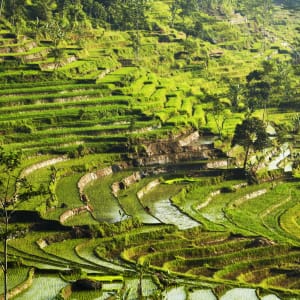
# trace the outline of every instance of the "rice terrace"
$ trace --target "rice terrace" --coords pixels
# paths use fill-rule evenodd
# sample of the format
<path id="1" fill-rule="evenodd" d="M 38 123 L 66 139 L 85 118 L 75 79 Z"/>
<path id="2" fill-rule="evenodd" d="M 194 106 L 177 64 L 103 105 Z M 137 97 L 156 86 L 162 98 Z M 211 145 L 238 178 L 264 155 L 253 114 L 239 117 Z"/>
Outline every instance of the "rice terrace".
<path id="1" fill-rule="evenodd" d="M 144 299 L 195 300 L 300 300 L 300 0 L 190 0 L 0 0 L 0 265 L 0 299 L 32 300 L 71 299 L 83 300 Z"/>

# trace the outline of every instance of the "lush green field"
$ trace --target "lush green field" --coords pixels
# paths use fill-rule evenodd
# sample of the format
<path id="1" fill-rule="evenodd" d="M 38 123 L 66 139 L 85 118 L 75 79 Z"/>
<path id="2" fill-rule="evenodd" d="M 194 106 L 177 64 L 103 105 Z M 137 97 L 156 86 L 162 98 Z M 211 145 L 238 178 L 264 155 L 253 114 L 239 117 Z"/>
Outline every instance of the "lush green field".
<path id="1" fill-rule="evenodd" d="M 0 166 L 0 199 L 4 209 L 12 212 L 8 229 L 8 289 L 17 293 L 14 299 L 207 299 L 293 300 L 300 298 L 300 204 L 299 157 L 300 105 L 299 12 L 290 1 L 274 1 L 274 7 L 261 15 L 261 2 L 254 11 L 245 1 L 224 4 L 200 1 L 201 9 L 178 8 L 185 2 L 155 0 L 148 3 L 151 8 L 137 6 L 132 10 L 146 8 L 145 20 L 139 19 L 132 23 L 134 16 L 122 18 L 122 8 L 117 15 L 111 13 L 126 2 L 90 1 L 81 6 L 80 1 L 73 5 L 75 19 L 70 20 L 69 2 L 58 12 L 58 2 L 27 1 L 21 11 L 13 9 L 6 0 L 0 12 L 0 145 L 4 152 L 22 153 L 20 165 L 11 173 Z M 271 142 L 260 151 L 231 145 L 236 126 L 251 116 L 264 120 Z M 47 14 L 35 20 L 25 20 L 29 11 L 33 14 L 42 9 L 55 11 L 55 20 L 64 19 L 56 24 Z M 246 169 L 241 169 L 246 151 L 250 155 Z M 1 243 L 1 265 L 5 246 Z M 0 298 L 5 289 L 0 283 Z M 260 136 L 250 136 L 255 141 Z M 6 203 L 2 202 L 16 194 Z"/>

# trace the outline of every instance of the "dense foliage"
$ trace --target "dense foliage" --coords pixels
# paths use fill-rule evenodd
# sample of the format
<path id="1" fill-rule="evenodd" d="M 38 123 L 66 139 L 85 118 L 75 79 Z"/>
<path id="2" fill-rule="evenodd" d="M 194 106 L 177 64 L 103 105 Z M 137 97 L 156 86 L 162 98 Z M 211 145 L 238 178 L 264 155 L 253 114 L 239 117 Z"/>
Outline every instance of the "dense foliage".
<path id="1" fill-rule="evenodd" d="M 271 290 L 290 299 L 300 296 L 299 275 L 299 181 L 300 83 L 299 1 L 217 0 L 210 1 L 156 0 L 0 0 L 0 180 L 0 227 L 4 243 L 0 250 L 3 255 L 4 277 L 8 277 L 7 287 L 0 294 L 15 287 L 18 293 L 32 285 L 20 299 L 33 299 L 39 289 L 42 298 L 103 299 L 173 299 L 172 293 L 184 293 L 187 299 L 202 299 L 203 284 L 221 300 L 227 289 L 234 287 L 252 287 L 262 299 Z M 93 288 L 89 292 L 81 291 L 82 283 Z M 100 291 L 92 287 L 104 287 Z"/>
<path id="2" fill-rule="evenodd" d="M 110 24 L 116 28 L 126 30 L 136 28 L 142 29 L 147 26 L 146 21 L 147 11 L 150 10 L 150 0 L 128 0 L 124 1 L 118 0 L 109 1 L 103 0 L 1 0 L 1 10 L 0 14 L 8 18 L 14 25 L 22 27 L 34 22 L 41 21 L 49 22 L 52 18 L 57 18 L 65 28 L 73 28 L 77 26 L 106 26 Z M 200 13 L 203 12 L 210 14 L 230 15 L 234 11 L 240 11 L 248 17 L 253 18 L 264 24 L 271 21 L 272 9 L 273 4 L 271 0 L 265 1 L 252 0 L 234 1 L 223 0 L 207 1 L 197 1 L 175 0 L 170 7 L 172 17 L 170 21 L 173 25 L 176 14 L 183 18 L 190 17 L 198 19 Z M 288 5 L 296 5 L 296 1 L 282 1 Z M 201 21 L 194 25 L 201 28 Z"/>

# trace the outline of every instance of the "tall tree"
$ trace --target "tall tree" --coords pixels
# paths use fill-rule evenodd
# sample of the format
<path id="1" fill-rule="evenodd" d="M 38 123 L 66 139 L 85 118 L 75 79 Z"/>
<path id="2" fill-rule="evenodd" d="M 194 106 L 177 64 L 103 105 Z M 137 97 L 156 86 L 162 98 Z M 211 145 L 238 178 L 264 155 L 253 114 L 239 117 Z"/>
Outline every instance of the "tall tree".
<path id="1" fill-rule="evenodd" d="M 231 100 L 232 110 L 234 111 L 238 111 L 239 107 L 240 98 L 241 98 L 243 91 L 243 85 L 238 81 L 230 81 L 229 86 L 227 97 Z"/>
<path id="2" fill-rule="evenodd" d="M 261 150 L 268 146 L 269 142 L 269 138 L 266 131 L 266 127 L 263 121 L 255 117 L 245 119 L 241 124 L 239 124 L 236 126 L 234 134 L 231 145 L 233 146 L 238 145 L 242 146 L 244 148 L 245 154 L 243 165 L 243 169 L 246 170 L 248 158 L 251 150 L 255 152 L 256 151 Z"/>
<path id="3" fill-rule="evenodd" d="M 145 28 L 146 24 L 146 13 L 149 7 L 148 4 L 149 0 L 115 0 L 109 7 L 109 15 L 111 20 L 116 27 L 121 30 L 140 30 Z"/>
<path id="4" fill-rule="evenodd" d="M 0 5 L 0 17 L 2 17 L 2 13 L 4 6 L 4 0 L 1 0 Z"/>
<path id="5" fill-rule="evenodd" d="M 264 110 L 264 117 L 266 117 L 266 114 L 267 108 L 270 92 L 271 86 L 266 77 L 267 73 L 266 71 L 255 70 L 251 72 L 246 76 L 247 83 L 246 86 L 246 93 L 248 109 L 249 109 L 250 113 L 252 113 L 258 108 L 263 108 Z"/>
<path id="6" fill-rule="evenodd" d="M 9 223 L 14 206 L 17 200 L 17 189 L 15 189 L 15 185 L 16 179 L 14 176 L 13 171 L 19 166 L 21 154 L 16 152 L 11 152 L 7 153 L 0 147 L 0 169 L 1 173 L 0 184 L 0 211 L 2 226 L 1 230 L 1 234 L 3 245 L 3 259 L 1 259 L 1 265 L 4 276 L 4 299 L 7 300 L 8 298 L 8 241 L 10 237 Z"/>
<path id="7" fill-rule="evenodd" d="M 183 0 L 180 1 L 181 12 L 180 14 L 182 18 L 184 18 L 188 16 L 190 16 L 196 12 L 197 12 L 199 8 L 199 4 L 197 0 L 191 0 L 189 1 Z"/>
<path id="8" fill-rule="evenodd" d="M 35 0 L 29 7 L 29 14 L 32 19 L 36 19 L 37 18 L 43 21 L 47 21 L 51 20 L 53 16 L 53 12 L 57 7 L 57 5 L 56 0 Z"/>
<path id="9" fill-rule="evenodd" d="M 225 122 L 227 121 L 231 114 L 230 110 L 227 107 L 226 109 L 226 105 L 222 102 L 220 100 L 217 96 L 213 95 L 211 98 L 213 104 L 212 105 L 212 109 L 211 107 L 210 112 L 215 123 L 217 128 L 218 134 L 221 141 L 223 137 L 223 133 Z"/>
<path id="10" fill-rule="evenodd" d="M 9 20 L 14 27 L 18 34 L 20 30 L 23 26 L 24 28 L 25 21 L 26 1 L 24 0 L 4 0 L 4 1 L 3 5 L 1 2 L 2 7 L 4 7 L 4 16 L 9 19 Z"/>
<path id="11" fill-rule="evenodd" d="M 271 18 L 273 10 L 273 5 L 272 0 L 267 0 L 263 1 L 259 0 L 245 0 L 240 2 L 240 4 L 245 12 L 249 19 L 253 19 L 254 20 L 258 23 L 262 23 L 263 25 L 267 25 L 267 23 L 271 21 Z"/>
<path id="12" fill-rule="evenodd" d="M 169 26 L 174 27 L 174 25 L 175 19 L 181 8 L 180 4 L 180 0 L 174 0 L 170 6 L 171 18 L 171 25 Z"/>

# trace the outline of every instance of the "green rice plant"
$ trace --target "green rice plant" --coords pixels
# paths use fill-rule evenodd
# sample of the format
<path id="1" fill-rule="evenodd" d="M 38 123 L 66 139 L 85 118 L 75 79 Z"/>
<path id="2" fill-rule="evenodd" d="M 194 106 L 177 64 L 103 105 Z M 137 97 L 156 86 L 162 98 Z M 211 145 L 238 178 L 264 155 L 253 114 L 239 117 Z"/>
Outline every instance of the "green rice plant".
<path id="1" fill-rule="evenodd" d="M 184 113 L 185 113 L 189 116 L 192 116 L 193 109 L 193 105 L 194 103 L 193 99 L 189 98 L 187 98 L 182 100 L 182 105 L 180 109 L 179 108 L 179 112 Z"/>
<path id="2" fill-rule="evenodd" d="M 76 254 L 75 249 L 76 246 L 84 241 L 84 239 L 67 239 L 61 242 L 56 242 L 52 243 L 46 247 L 42 248 L 44 252 L 58 258 L 59 259 L 65 260 L 66 264 L 72 264 L 88 268 L 94 269 L 96 267 L 92 264 L 87 262 Z"/>
<path id="3" fill-rule="evenodd" d="M 12 290 L 14 288 L 19 285 L 26 280 L 28 276 L 29 268 L 23 267 L 12 267 L 14 268 L 9 268 L 8 273 L 8 290 Z M 0 294 L 1 296 L 4 292 L 4 287 L 1 283 L 0 288 Z M 0 279 L 2 283 L 3 281 L 3 272 L 0 273 Z"/>
<path id="4" fill-rule="evenodd" d="M 152 95 L 151 96 L 151 100 L 157 101 L 155 100 L 157 100 L 162 102 L 163 104 L 166 100 L 166 96 L 167 90 L 165 87 L 156 87 L 156 89 Z"/>
<path id="5" fill-rule="evenodd" d="M 139 94 L 143 95 L 146 99 L 150 99 L 153 94 L 156 90 L 156 85 L 152 83 L 144 83 L 144 84 L 142 88 L 139 93 Z M 160 98 L 159 100 L 161 101 Z"/>
<path id="6" fill-rule="evenodd" d="M 187 115 L 173 115 L 175 116 L 171 116 L 166 122 L 167 125 L 175 126 L 179 126 L 186 125 L 188 121 L 188 119 Z"/>
<path id="7" fill-rule="evenodd" d="M 65 85 L 74 84 L 78 82 L 75 80 L 69 79 L 71 80 L 52 80 L 54 79 L 46 81 L 28 82 L 24 82 L 20 83 L 16 82 L 6 83 L 0 83 L 0 85 L 1 89 L 6 90 L 18 89 L 35 88 L 41 87 L 42 89 L 47 86 L 63 86 Z"/>
<path id="8" fill-rule="evenodd" d="M 297 190 L 293 188 L 293 184 L 286 184 L 278 183 L 275 187 L 271 189 L 264 195 L 247 200 L 243 201 L 240 206 L 225 210 L 226 214 L 230 215 L 233 219 L 235 223 L 246 228 L 247 221 L 252 220 L 252 230 L 256 230 L 256 234 L 261 234 L 265 236 L 268 236 L 272 239 L 279 240 L 277 241 L 291 242 L 284 233 L 280 229 L 278 225 L 278 221 L 277 217 L 280 212 L 285 210 L 285 206 L 289 204 L 288 198 L 292 189 L 295 194 L 299 194 Z M 268 216 L 267 224 L 267 229 L 265 226 L 266 224 L 262 224 L 262 220 L 257 218 L 257 215 L 262 215 L 264 220 Z M 243 211 L 247 211 L 247 217 L 245 218 Z M 277 204 L 283 202 L 282 207 Z M 276 228 L 276 230 L 270 230 L 271 227 Z M 272 212 L 274 213 L 274 217 L 272 216 Z"/>
<path id="9" fill-rule="evenodd" d="M 38 120 L 42 118 L 51 117 L 57 120 L 57 118 L 70 115 L 80 121 L 79 109 L 83 109 L 83 112 L 94 112 L 105 113 L 108 115 L 112 112 L 117 112 L 122 111 L 122 105 L 126 106 L 129 105 L 128 98 L 123 97 L 124 99 L 123 101 L 121 97 L 108 97 L 110 98 L 93 99 L 87 100 L 83 102 L 81 101 L 61 103 L 49 103 L 19 106 L 14 106 L 4 107 L 0 108 L 1 114 L 2 112 L 1 119 L 2 121 L 11 120 L 16 120 L 26 118 L 31 118 L 34 120 Z M 16 112 L 20 112 L 21 111 L 24 113 L 21 115 L 16 115 Z"/>
<path id="10" fill-rule="evenodd" d="M 94 238 L 77 245 L 75 248 L 75 250 L 78 256 L 87 261 L 100 267 L 104 270 L 106 270 L 106 274 L 108 272 L 114 273 L 115 272 L 119 272 L 123 273 L 126 269 L 126 267 L 124 267 L 119 264 L 106 260 L 102 258 L 98 255 L 96 250 L 97 246 L 102 243 L 105 244 L 105 242 L 103 238 Z M 100 251 L 98 253 L 100 253 L 101 249 Z"/>
<path id="11" fill-rule="evenodd" d="M 41 205 L 44 204 L 46 205 L 46 200 L 50 195 L 48 188 L 50 181 L 51 172 L 50 168 L 42 168 L 30 173 L 26 177 L 27 180 L 29 184 L 31 184 L 33 191 L 39 192 L 37 193 L 39 194 L 27 200 L 22 202 L 18 205 L 18 209 L 21 210 L 25 209 L 26 210 L 31 210 L 35 211 L 36 209 L 38 210 Z"/>
<path id="12" fill-rule="evenodd" d="M 146 261 L 151 263 L 151 265 L 158 266 L 162 266 L 163 262 L 163 267 L 169 270 L 177 271 L 176 267 L 178 259 L 180 265 L 180 261 L 196 260 L 202 258 L 207 258 L 211 259 L 214 257 L 216 258 L 221 255 L 233 253 L 243 250 L 245 246 L 250 242 L 246 238 L 245 240 L 241 240 L 225 241 L 224 243 L 205 246 L 201 247 L 190 247 L 186 248 L 182 247 L 166 249 L 158 250 L 153 253 L 147 254 L 140 258 L 142 261 Z M 175 270 L 172 269 L 174 264 Z"/>
<path id="13" fill-rule="evenodd" d="M 230 238 L 230 233 L 228 232 L 221 232 L 205 231 L 201 228 L 199 227 L 195 227 L 184 231 L 183 233 L 185 238 L 186 238 L 192 241 L 194 246 L 198 247 L 209 244 L 210 245 L 217 244 L 225 241 Z"/>
<path id="14" fill-rule="evenodd" d="M 58 200 L 60 204 L 64 203 L 67 207 L 71 207 L 71 208 L 79 206 L 83 205 L 82 204 L 77 187 L 77 183 L 80 178 L 83 175 L 79 173 L 73 173 L 72 170 L 70 175 L 70 171 L 61 176 L 56 186 L 55 193 L 57 194 Z"/>
<path id="15" fill-rule="evenodd" d="M 177 95 L 173 95 L 175 96 L 167 96 L 167 102 L 165 103 L 165 107 L 167 108 L 171 107 L 175 109 L 175 110 L 179 110 L 181 108 L 182 104 L 182 99 Z"/>
<path id="16" fill-rule="evenodd" d="M 168 240 L 169 235 L 174 238 L 173 234 L 176 228 L 170 225 L 149 225 L 131 230 L 129 234 L 127 233 L 127 229 L 125 233 L 116 234 L 112 237 L 103 238 L 103 239 L 99 241 L 97 246 L 95 249 L 95 253 L 101 258 L 108 259 L 112 259 L 116 256 L 113 254 L 120 255 L 124 248 L 130 245 L 131 246 L 138 244 L 144 243 L 145 240 L 149 241 L 153 240 L 153 241 L 166 238 Z"/>
<path id="17" fill-rule="evenodd" d="M 64 93 L 67 91 L 82 90 L 86 90 L 90 89 L 95 90 L 102 89 L 102 87 L 98 85 L 86 83 L 85 84 L 81 83 L 78 83 L 70 81 L 71 82 L 53 82 L 52 85 L 44 85 L 46 84 L 39 85 L 39 83 L 36 83 L 38 84 L 34 86 L 28 85 L 30 86 L 26 86 L 26 84 L 20 85 L 21 86 L 14 84 L 6 85 L 2 85 L 2 90 L 0 91 L 0 95 L 21 94 L 32 94 L 39 93 L 37 94 L 55 92 L 60 92 Z"/>
<path id="18" fill-rule="evenodd" d="M 41 102 L 45 101 L 46 102 L 51 102 L 60 101 L 60 98 L 61 99 L 65 100 L 63 101 L 74 100 L 74 98 L 84 98 L 102 96 L 102 93 L 100 89 L 98 90 L 72 91 L 61 94 L 60 93 L 44 94 L 36 94 L 28 96 L 28 95 L 6 96 L 1 97 L 0 105 L 3 107 L 5 105 L 16 105 L 30 103 Z"/>
<path id="19" fill-rule="evenodd" d="M 192 243 L 183 239 L 179 238 L 178 236 L 174 236 L 173 240 L 171 236 L 166 239 L 167 240 L 161 241 L 148 241 L 144 244 L 127 248 L 122 252 L 122 258 L 123 258 L 130 261 L 134 261 L 138 260 L 138 258 L 146 255 L 152 252 L 158 252 L 158 251 L 162 252 L 177 251 L 173 249 L 181 249 L 187 247 L 192 246 Z"/>
<path id="20" fill-rule="evenodd" d="M 248 272 L 245 269 L 241 271 L 240 275 L 236 276 L 239 281 L 252 283 L 259 284 L 264 278 L 268 278 L 271 274 L 271 272 L 270 268 L 267 267 L 269 266 L 265 266 L 261 268 L 259 268 L 259 267 Z M 244 271 L 246 272 L 243 272 Z"/>
<path id="21" fill-rule="evenodd" d="M 228 254 L 232 252 L 237 252 L 247 247 L 251 241 L 250 239 L 234 239 L 231 241 L 224 241 L 221 243 L 217 243 L 212 245 L 204 246 L 189 248 L 184 248 L 173 250 L 169 250 L 169 253 L 181 259 L 192 259 L 209 256 L 210 257 L 217 256 L 224 253 Z"/>
<path id="22" fill-rule="evenodd" d="M 76 226 L 93 225 L 97 225 L 99 222 L 93 218 L 90 212 L 86 211 L 84 212 L 80 212 L 82 213 L 72 216 L 72 217 L 67 219 L 64 223 L 65 226 Z"/>
<path id="23" fill-rule="evenodd" d="M 47 265 L 52 267 L 63 266 L 67 265 L 65 261 L 57 257 L 55 257 L 44 252 L 38 244 L 40 242 L 45 238 L 49 237 L 49 232 L 34 232 L 24 238 L 16 239 L 18 240 L 13 240 L 9 242 L 9 252 L 10 254 L 23 259 L 26 261 L 30 262 L 29 265 L 41 264 Z"/>
<path id="24" fill-rule="evenodd" d="M 281 214 L 279 222 L 280 222 L 280 226 L 287 232 L 293 236 L 299 241 L 300 237 L 300 204 L 298 203 L 297 203 Z"/>
<path id="25" fill-rule="evenodd" d="M 101 299 L 101 295 L 104 293 L 100 290 L 94 290 L 96 291 L 91 290 L 89 291 L 72 291 L 71 298 L 71 299 L 84 300 L 88 300 Z"/>
<path id="26" fill-rule="evenodd" d="M 36 70 L 10 70 L 6 72 L 1 72 L 0 75 L 0 79 L 5 78 L 15 78 L 15 79 L 19 77 L 23 78 L 23 79 L 27 77 L 27 76 L 31 77 L 32 76 L 41 76 L 40 71 Z"/>
<path id="27" fill-rule="evenodd" d="M 297 255 L 295 251 L 289 252 L 289 248 L 281 245 L 279 246 L 270 246 L 264 247 L 246 248 L 237 252 L 230 253 L 226 253 L 212 257 L 208 256 L 202 258 L 186 259 L 175 258 L 164 264 L 164 267 L 172 270 L 176 270 L 182 273 L 188 272 L 194 273 L 199 268 L 205 267 L 217 271 L 214 275 L 215 279 L 221 278 L 226 279 L 235 280 L 237 276 L 241 273 L 241 266 L 247 270 L 249 270 L 250 265 L 263 267 L 264 266 L 269 265 L 271 260 L 273 264 L 278 263 L 282 260 L 282 262 L 295 261 Z"/>
<path id="28" fill-rule="evenodd" d="M 269 273 L 273 271 L 272 270 L 276 272 L 274 266 L 277 267 L 282 265 L 284 269 L 284 263 L 289 264 L 297 260 L 297 255 L 292 252 L 286 255 L 280 255 L 272 257 L 265 257 L 261 259 L 256 259 L 252 261 L 247 261 L 247 260 L 239 262 L 240 263 L 229 264 L 220 270 L 215 273 L 215 278 L 221 278 L 230 280 L 234 280 L 238 278 L 243 282 L 244 274 L 248 273 L 251 265 L 252 270 L 252 274 L 250 278 L 249 282 L 259 283 L 264 281 L 265 279 L 269 277 Z M 258 270 L 258 274 L 254 273 Z M 264 273 L 266 275 L 264 278 Z"/>
<path id="29" fill-rule="evenodd" d="M 22 52 L 18 52 L 4 53 L 0 53 L 0 57 L 25 57 L 32 54 L 42 53 L 48 50 L 46 47 L 35 47 L 28 51 Z"/>
<path id="30" fill-rule="evenodd" d="M 159 111 L 155 112 L 155 117 L 159 118 L 159 120 L 163 123 L 165 123 L 170 117 L 170 113 L 172 112 L 172 108 L 170 109 L 166 109 Z"/>
<path id="31" fill-rule="evenodd" d="M 257 186 L 251 186 L 240 189 L 233 193 L 218 193 L 212 197 L 210 196 L 208 190 L 206 193 L 207 197 L 211 197 L 209 199 L 204 197 L 203 204 L 193 205 L 193 209 L 197 210 L 198 206 L 200 208 L 198 213 L 200 217 L 204 217 L 209 223 L 205 222 L 210 230 L 221 229 L 224 225 L 229 230 L 236 232 L 236 230 L 240 229 L 242 233 L 249 234 L 249 231 L 244 229 L 248 228 L 246 226 L 241 228 L 239 226 L 239 222 L 232 223 L 232 219 L 227 216 L 227 210 L 224 209 L 228 203 L 234 202 L 234 199 L 241 199 L 248 193 L 252 193 L 263 188 L 263 186 L 258 188 Z M 201 188 L 205 191 L 205 186 Z M 220 189 L 223 185 L 219 185 Z M 216 227 L 216 225 L 220 225 Z"/>
<path id="32" fill-rule="evenodd" d="M 262 281 L 262 284 L 269 287 L 275 287 L 273 288 L 279 287 L 295 292 L 295 287 L 299 286 L 299 278 L 295 277 L 296 276 L 291 276 L 287 274 L 285 270 L 278 270 L 272 274 L 272 273 Z"/>
<path id="33" fill-rule="evenodd" d="M 275 240 L 283 240 L 288 243 L 295 244 L 297 245 L 299 242 L 299 240 L 296 235 L 293 235 L 281 226 L 280 221 L 281 215 L 293 205 L 296 203 L 295 200 L 289 201 L 289 198 L 284 198 L 279 202 L 270 207 L 270 209 L 266 210 L 261 216 L 263 225 L 269 229 L 272 233 L 272 238 Z"/>

